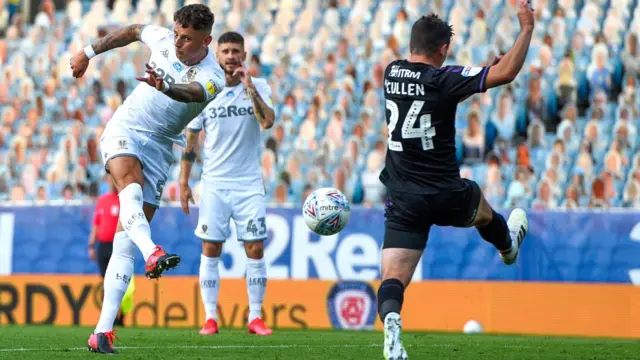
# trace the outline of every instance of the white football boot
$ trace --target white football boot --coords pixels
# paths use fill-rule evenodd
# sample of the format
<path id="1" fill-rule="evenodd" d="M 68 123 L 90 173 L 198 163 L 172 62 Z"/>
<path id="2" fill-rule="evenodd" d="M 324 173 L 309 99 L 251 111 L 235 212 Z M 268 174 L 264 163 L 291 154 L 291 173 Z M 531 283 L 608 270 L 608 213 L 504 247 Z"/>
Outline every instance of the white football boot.
<path id="1" fill-rule="evenodd" d="M 398 313 L 393 312 L 386 315 L 384 322 L 384 348 L 383 352 L 385 360 L 408 360 L 407 354 L 400 340 L 400 338 L 402 327 L 402 321 Z"/>
<path id="2" fill-rule="evenodd" d="M 516 207 L 511 213 L 508 219 L 507 224 L 512 242 L 512 247 L 508 250 L 499 252 L 503 262 L 508 265 L 514 264 L 518 257 L 520 248 L 524 240 L 529 228 L 527 216 L 524 210 Z"/>

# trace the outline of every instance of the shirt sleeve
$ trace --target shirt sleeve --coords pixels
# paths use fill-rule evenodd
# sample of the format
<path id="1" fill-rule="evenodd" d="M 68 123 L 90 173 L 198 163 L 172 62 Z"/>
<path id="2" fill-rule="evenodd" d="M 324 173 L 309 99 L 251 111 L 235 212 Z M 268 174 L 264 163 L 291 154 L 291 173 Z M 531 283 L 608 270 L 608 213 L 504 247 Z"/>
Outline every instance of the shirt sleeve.
<path id="1" fill-rule="evenodd" d="M 205 109 L 206 110 L 202 112 L 187 125 L 188 130 L 197 132 L 201 131 L 203 127 L 204 113 L 207 110 Z"/>
<path id="2" fill-rule="evenodd" d="M 145 25 L 141 33 L 141 41 L 147 45 L 147 46 L 152 47 L 158 42 L 164 38 L 171 35 L 171 31 L 166 28 L 160 26 L 154 25 Z"/>
<path id="3" fill-rule="evenodd" d="M 271 100 L 272 93 L 271 89 L 269 85 L 266 80 L 262 79 L 255 79 L 254 82 L 257 91 L 260 96 L 265 103 L 265 104 L 271 108 L 272 108 L 272 98 Z"/>
<path id="4" fill-rule="evenodd" d="M 216 63 L 216 67 L 211 71 L 206 72 L 210 76 L 202 76 L 196 77 L 195 81 L 199 83 L 203 88 L 205 96 L 205 102 L 209 102 L 215 98 L 222 90 L 225 86 L 225 77 L 223 72 L 221 68 Z"/>
<path id="5" fill-rule="evenodd" d="M 486 92 L 486 78 L 489 68 L 490 67 L 474 67 L 448 66 L 443 68 L 440 77 L 439 85 L 442 93 L 451 98 L 459 99 L 478 93 Z"/>

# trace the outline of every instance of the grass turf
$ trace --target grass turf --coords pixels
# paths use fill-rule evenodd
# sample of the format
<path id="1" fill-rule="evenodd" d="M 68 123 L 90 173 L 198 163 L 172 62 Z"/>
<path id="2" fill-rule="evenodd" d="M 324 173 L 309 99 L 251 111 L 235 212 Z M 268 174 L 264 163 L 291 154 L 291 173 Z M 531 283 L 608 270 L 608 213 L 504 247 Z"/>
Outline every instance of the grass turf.
<path id="1" fill-rule="evenodd" d="M 125 328 L 116 332 L 120 339 L 115 342 L 119 359 L 240 359 L 273 360 L 296 359 L 382 359 L 382 333 L 376 332 L 318 331 L 291 331 L 279 330 L 269 337 L 248 336 L 245 331 L 222 329 L 220 334 L 215 336 L 202 336 L 192 329 L 165 329 Z M 585 360 L 608 359 L 640 359 L 640 340 L 622 340 L 544 337 L 447 334 L 421 333 L 404 333 L 402 337 L 410 359 L 544 359 L 576 359 Z M 87 352 L 86 344 L 91 328 L 60 328 L 41 326 L 0 326 L 0 359 L 84 359 L 102 356 Z"/>

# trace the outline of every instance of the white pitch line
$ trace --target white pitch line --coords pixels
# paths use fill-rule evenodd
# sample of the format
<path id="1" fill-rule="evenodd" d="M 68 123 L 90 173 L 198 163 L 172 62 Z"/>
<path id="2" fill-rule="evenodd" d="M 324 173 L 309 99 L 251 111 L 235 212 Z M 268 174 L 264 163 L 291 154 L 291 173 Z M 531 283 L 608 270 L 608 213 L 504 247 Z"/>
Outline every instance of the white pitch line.
<path id="1" fill-rule="evenodd" d="M 142 350 L 147 349 L 271 349 L 306 348 L 362 348 L 380 346 L 379 344 L 361 345 L 311 345 L 302 344 L 298 345 L 216 345 L 206 346 L 188 345 L 166 346 L 159 347 L 157 346 L 116 346 L 116 350 L 121 349 L 138 349 Z M 87 347 L 73 347 L 69 348 L 26 348 L 0 349 L 0 352 L 24 352 L 47 351 L 65 351 L 69 350 L 76 351 L 82 350 L 87 351 Z"/>
<path id="2" fill-rule="evenodd" d="M 359 348 L 382 347 L 382 344 L 356 345 L 343 344 L 341 345 L 317 345 L 297 344 L 295 345 L 216 345 L 206 346 L 188 345 L 166 346 L 161 347 L 155 346 L 117 346 L 115 350 L 123 349 L 140 350 L 175 349 L 279 349 L 302 348 Z M 0 352 L 33 352 L 52 351 L 56 352 L 67 351 L 87 351 L 87 347 L 73 347 L 69 348 L 22 348 L 0 349 Z M 422 347 L 426 346 L 431 347 L 451 347 L 454 345 L 448 344 L 430 344 L 428 345 L 419 345 L 413 346 L 411 345 L 405 346 L 409 348 L 416 347 Z"/>

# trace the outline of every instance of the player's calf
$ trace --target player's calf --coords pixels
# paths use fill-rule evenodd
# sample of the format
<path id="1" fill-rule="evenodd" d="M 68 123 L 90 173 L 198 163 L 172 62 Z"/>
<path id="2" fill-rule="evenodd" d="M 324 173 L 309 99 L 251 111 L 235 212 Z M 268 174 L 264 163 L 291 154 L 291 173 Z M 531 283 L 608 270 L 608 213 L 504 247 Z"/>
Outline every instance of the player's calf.
<path id="1" fill-rule="evenodd" d="M 264 247 L 263 240 L 257 240 L 253 241 L 245 241 L 244 245 L 247 256 L 246 274 L 247 290 L 249 301 L 249 324 L 248 329 L 250 334 L 265 335 L 271 335 L 272 331 L 264 322 L 261 318 L 262 308 L 266 292 L 267 278 L 266 264 L 263 258 Z"/>
<path id="2" fill-rule="evenodd" d="M 484 240 L 494 245 L 498 251 L 507 251 L 511 248 L 512 244 L 507 224 L 503 216 L 493 210 L 483 196 L 481 196 L 476 217 L 473 224 L 477 229 Z"/>
<path id="3" fill-rule="evenodd" d="M 404 284 L 399 280 L 394 278 L 383 280 L 380 285 L 377 296 L 377 306 L 380 319 L 384 324 L 386 316 L 391 313 L 400 314 L 404 297 Z"/>

